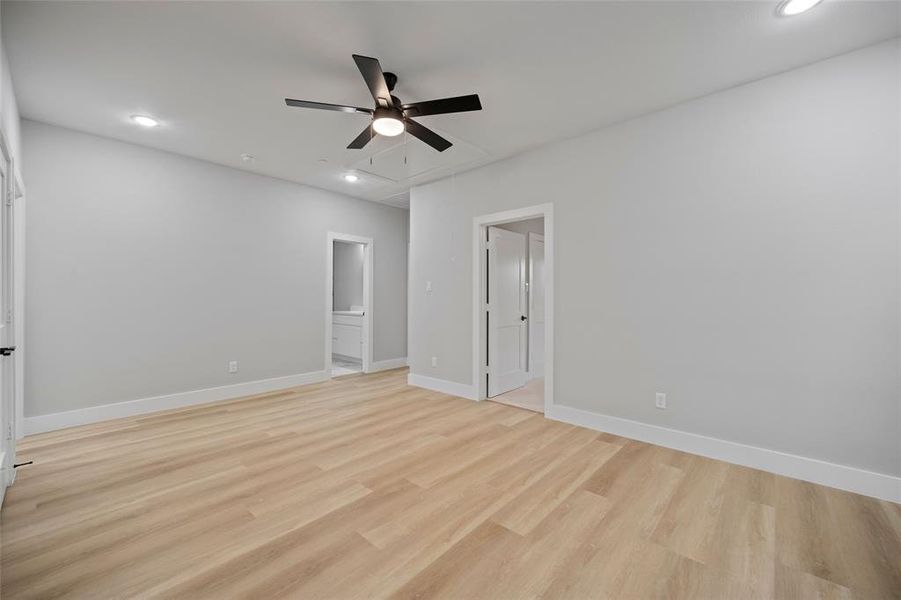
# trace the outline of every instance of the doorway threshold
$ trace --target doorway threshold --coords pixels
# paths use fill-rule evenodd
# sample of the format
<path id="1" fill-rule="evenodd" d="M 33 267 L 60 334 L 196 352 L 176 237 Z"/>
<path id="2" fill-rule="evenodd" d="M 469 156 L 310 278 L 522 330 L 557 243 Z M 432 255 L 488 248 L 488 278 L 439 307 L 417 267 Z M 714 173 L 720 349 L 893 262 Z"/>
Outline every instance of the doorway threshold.
<path id="1" fill-rule="evenodd" d="M 491 401 L 543 414 L 544 412 L 544 378 L 536 378 L 529 381 L 525 386 L 488 399 Z"/>

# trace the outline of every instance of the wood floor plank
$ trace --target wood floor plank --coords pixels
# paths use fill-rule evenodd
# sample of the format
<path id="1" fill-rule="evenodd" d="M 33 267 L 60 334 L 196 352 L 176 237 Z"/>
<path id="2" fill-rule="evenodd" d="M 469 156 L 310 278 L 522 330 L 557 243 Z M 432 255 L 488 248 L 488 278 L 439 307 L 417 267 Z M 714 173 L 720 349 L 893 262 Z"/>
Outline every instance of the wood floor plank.
<path id="1" fill-rule="evenodd" d="M 556 469 L 549 472 L 543 477 L 536 481 L 519 495 L 508 502 L 492 519 L 510 530 L 525 536 L 557 507 L 569 497 L 590 476 L 618 451 L 621 447 L 594 440 L 582 448 Z"/>
<path id="2" fill-rule="evenodd" d="M 478 403 L 406 385 L 405 369 L 349 377 L 235 400 L 128 418 L 27 437 L 20 445 L 18 458 L 36 463 L 21 469 L 0 513 L 0 594 L 5 599 L 34 598 L 538 598 L 901 598 L 901 506 L 544 419 L 542 415 L 495 403 Z"/>

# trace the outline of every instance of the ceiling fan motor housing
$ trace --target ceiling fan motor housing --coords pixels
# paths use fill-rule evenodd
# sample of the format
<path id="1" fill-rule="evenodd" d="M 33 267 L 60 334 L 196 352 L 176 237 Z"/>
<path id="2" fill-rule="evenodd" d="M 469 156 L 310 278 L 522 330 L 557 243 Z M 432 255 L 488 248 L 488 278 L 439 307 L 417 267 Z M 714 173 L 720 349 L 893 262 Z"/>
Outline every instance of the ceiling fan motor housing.
<path id="1" fill-rule="evenodd" d="M 378 107 L 374 109 L 373 120 L 382 119 L 382 118 L 393 119 L 403 121 L 403 113 L 399 108 L 393 107 Z"/>

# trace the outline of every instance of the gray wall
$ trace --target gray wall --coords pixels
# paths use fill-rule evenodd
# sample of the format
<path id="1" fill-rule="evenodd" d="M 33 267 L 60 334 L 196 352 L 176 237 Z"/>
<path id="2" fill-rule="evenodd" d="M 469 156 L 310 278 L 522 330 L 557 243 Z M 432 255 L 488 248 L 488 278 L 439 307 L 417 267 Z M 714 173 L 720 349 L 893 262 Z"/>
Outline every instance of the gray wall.
<path id="1" fill-rule="evenodd" d="M 897 40 L 706 97 L 413 190 L 411 197 L 410 359 L 412 373 L 471 384 L 472 217 L 547 202 L 555 203 L 556 295 L 555 401 L 559 404 L 894 475 L 901 475 L 899 299 L 899 50 Z M 668 392 L 668 410 L 654 408 L 654 392 Z M 426 280 L 433 282 L 433 294 L 424 293 Z M 430 356 L 439 357 L 438 368 L 430 367 Z"/>
<path id="2" fill-rule="evenodd" d="M 333 258 L 333 310 L 349 310 L 352 305 L 363 306 L 363 279 L 364 245 L 360 244 L 334 241 Z"/>
<path id="3" fill-rule="evenodd" d="M 20 119 L 8 61 L 8 57 L 1 38 L 0 40 L 0 126 L 9 145 L 9 149 L 13 159 L 19 165 L 20 171 L 21 157 Z"/>
<path id="4" fill-rule="evenodd" d="M 374 360 L 406 356 L 406 295 L 407 211 L 175 155 L 25 120 L 23 130 L 28 202 L 26 416 L 40 415 L 84 407 L 324 369 L 327 231 L 336 231 L 374 238 Z M 239 374 L 227 374 L 227 361 L 239 360 Z"/>

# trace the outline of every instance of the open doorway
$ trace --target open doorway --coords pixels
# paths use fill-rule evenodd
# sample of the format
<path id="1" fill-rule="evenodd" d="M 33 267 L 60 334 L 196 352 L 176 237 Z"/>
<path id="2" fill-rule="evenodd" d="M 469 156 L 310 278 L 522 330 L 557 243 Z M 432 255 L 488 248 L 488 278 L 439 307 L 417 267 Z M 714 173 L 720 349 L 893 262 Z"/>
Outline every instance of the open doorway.
<path id="1" fill-rule="evenodd" d="M 371 330 L 372 266 L 372 239 L 347 234 L 329 233 L 326 332 L 326 369 L 331 377 L 350 375 L 369 371 L 371 360 Z"/>
<path id="2" fill-rule="evenodd" d="M 551 322 L 552 270 L 546 249 L 552 217 L 550 205 L 477 217 L 475 234 L 479 244 L 478 258 L 475 264 L 477 301 L 474 337 L 478 342 L 474 352 L 477 362 L 476 375 L 479 386 L 479 399 L 486 399 L 543 413 L 551 398 L 552 361 L 546 360 L 552 346 Z"/>

